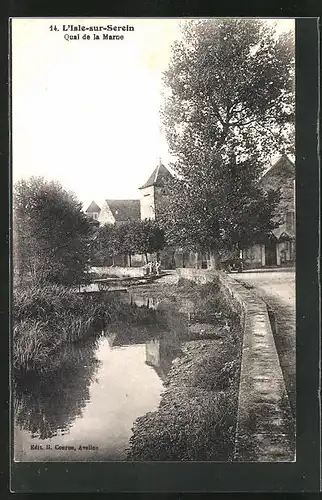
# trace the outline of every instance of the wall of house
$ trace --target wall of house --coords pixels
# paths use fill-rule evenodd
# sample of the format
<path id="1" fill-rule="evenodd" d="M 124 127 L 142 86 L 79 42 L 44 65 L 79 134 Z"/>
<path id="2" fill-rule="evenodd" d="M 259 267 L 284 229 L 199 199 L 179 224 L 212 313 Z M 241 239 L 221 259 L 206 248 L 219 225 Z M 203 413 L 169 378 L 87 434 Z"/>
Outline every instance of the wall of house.
<path id="1" fill-rule="evenodd" d="M 111 211 L 107 202 L 105 201 L 102 206 L 101 211 L 98 218 L 100 225 L 103 225 L 108 223 L 113 224 L 115 223 L 115 219 Z"/>
<path id="2" fill-rule="evenodd" d="M 294 263 L 296 255 L 295 254 L 295 241 L 289 241 L 288 240 L 277 243 L 277 264 L 280 265 L 290 265 Z"/>
<path id="3" fill-rule="evenodd" d="M 163 206 L 167 206 L 169 202 L 169 198 L 166 187 L 155 186 L 154 189 L 154 201 L 155 213 L 155 217 L 157 220 L 159 216 Z"/>
<path id="4" fill-rule="evenodd" d="M 154 186 L 150 186 L 148 187 L 140 190 L 140 208 L 141 220 L 148 219 L 155 219 L 155 211 Z"/>
<path id="5" fill-rule="evenodd" d="M 281 192 L 281 201 L 280 199 L 278 214 L 276 218 L 277 220 L 281 218 L 283 219 L 283 223 L 279 226 L 277 235 L 281 235 L 284 231 L 289 232 L 295 232 L 295 172 L 292 167 L 289 167 L 286 163 L 285 165 L 281 164 L 279 168 L 273 169 L 264 176 L 261 182 L 261 187 L 265 190 L 273 189 L 275 190 L 280 188 Z"/>
<path id="6" fill-rule="evenodd" d="M 244 268 L 247 269 L 256 268 L 260 267 L 265 266 L 265 246 L 263 245 L 257 244 L 243 250 L 242 257 L 244 264 Z"/>
<path id="7" fill-rule="evenodd" d="M 295 211 L 295 170 L 293 165 L 289 163 L 286 158 L 281 158 L 278 164 L 265 174 L 260 183 L 261 187 L 266 191 L 280 189 L 281 193 L 281 197 L 275 221 L 283 221 L 273 232 L 277 240 L 275 245 L 276 257 L 276 264 L 279 266 L 294 264 L 295 258 L 295 235 L 296 225 L 295 220 L 296 216 Z M 255 245 L 243 251 L 243 257 L 245 268 L 252 268 L 261 267 L 267 265 L 265 261 L 265 245 Z M 285 232 L 289 241 L 285 241 L 282 236 L 282 242 L 279 239 Z"/>
<path id="8" fill-rule="evenodd" d="M 218 267 L 217 263 L 217 259 L 216 255 L 212 252 L 200 253 L 202 252 L 194 252 L 192 251 L 188 252 L 180 250 L 176 250 L 174 254 L 174 262 L 176 268 L 183 268 L 206 269 L 215 269 Z"/>

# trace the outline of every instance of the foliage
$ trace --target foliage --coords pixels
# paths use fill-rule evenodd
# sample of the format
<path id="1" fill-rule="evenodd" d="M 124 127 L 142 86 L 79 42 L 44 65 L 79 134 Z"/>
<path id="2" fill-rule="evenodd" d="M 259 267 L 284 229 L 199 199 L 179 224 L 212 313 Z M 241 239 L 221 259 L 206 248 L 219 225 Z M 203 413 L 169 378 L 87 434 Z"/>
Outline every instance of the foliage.
<path id="1" fill-rule="evenodd" d="M 28 278 L 39 283 L 47 282 L 72 285 L 81 281 L 87 268 L 89 255 L 89 239 L 91 235 L 89 224 L 82 210 L 82 206 L 73 193 L 65 191 L 60 184 L 52 181 L 48 182 L 39 177 L 31 177 L 30 179 L 17 182 L 14 187 L 13 200 L 13 214 L 14 222 L 13 235 L 14 269 L 18 274 L 20 279 Z"/>
<path id="2" fill-rule="evenodd" d="M 100 320 L 100 307 L 91 297 L 87 297 L 61 285 L 48 285 L 41 287 L 35 285 L 14 288 L 12 309 L 13 329 L 13 365 L 16 370 L 20 369 L 25 371 L 38 369 L 42 371 L 49 370 L 51 365 L 48 361 L 53 354 L 64 345 L 74 342 L 89 335 L 92 329 Z"/>
<path id="3" fill-rule="evenodd" d="M 137 242 L 136 251 L 145 255 L 154 253 L 158 252 L 164 248 L 165 243 L 164 232 L 154 220 L 146 219 L 138 223 L 138 235 Z"/>
<path id="4" fill-rule="evenodd" d="M 169 68 L 165 73 L 166 95 L 163 116 L 168 143 L 176 161 L 171 165 L 177 177 L 169 184 L 170 198 L 167 206 L 163 210 L 163 223 L 169 244 L 176 244 L 188 249 L 199 250 L 217 249 L 250 244 L 261 235 L 268 233 L 275 226 L 272 222 L 279 199 L 279 192 L 264 193 L 258 186 L 258 181 L 263 171 L 263 166 L 275 151 L 293 152 L 294 84 L 294 45 L 290 34 L 277 35 L 266 23 L 258 20 L 222 19 L 214 20 L 191 21 L 185 24 L 182 41 L 175 43 Z"/>
<path id="5" fill-rule="evenodd" d="M 146 254 L 160 251 L 164 246 L 165 243 L 163 230 L 159 227 L 155 221 L 150 220 L 132 221 L 122 223 L 118 225 L 107 224 L 99 228 L 94 247 L 99 248 L 99 254 L 104 262 L 107 256 L 114 258 L 117 255 L 128 255 L 131 262 L 131 255 L 136 254 Z"/>
<path id="6" fill-rule="evenodd" d="M 97 229 L 96 233 L 91 245 L 91 262 L 98 262 L 103 265 L 111 259 L 114 264 L 114 257 L 119 254 L 119 239 L 118 235 L 117 226 L 110 224 L 106 224 Z"/>

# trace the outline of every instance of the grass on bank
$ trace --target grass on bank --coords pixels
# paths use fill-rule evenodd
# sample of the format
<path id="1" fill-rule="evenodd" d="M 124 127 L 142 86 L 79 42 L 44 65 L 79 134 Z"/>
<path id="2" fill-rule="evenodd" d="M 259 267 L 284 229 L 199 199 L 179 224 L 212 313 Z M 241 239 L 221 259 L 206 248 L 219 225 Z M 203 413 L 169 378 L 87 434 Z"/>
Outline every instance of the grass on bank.
<path id="1" fill-rule="evenodd" d="M 40 287 L 35 285 L 24 288 L 14 289 L 12 310 L 13 328 L 13 369 L 26 371 L 33 370 L 46 371 L 50 370 L 50 356 L 55 354 L 63 345 L 76 342 L 101 331 L 108 324 L 116 321 L 136 324 L 148 324 L 155 321 L 154 314 L 145 308 L 140 308 L 134 305 L 121 303 L 117 298 L 108 297 L 104 295 L 80 294 L 71 289 L 57 285 L 47 285 Z"/>
<path id="2" fill-rule="evenodd" d="M 138 418 L 134 424 L 128 455 L 128 460 L 154 460 L 161 461 L 166 460 L 187 461 L 191 460 L 210 461 L 230 461 L 232 458 L 235 434 L 238 399 L 240 361 L 240 347 L 228 338 L 220 342 L 212 341 L 193 341 L 186 344 L 183 355 L 171 369 L 168 377 L 166 390 L 162 395 L 158 410 Z"/>
<path id="3" fill-rule="evenodd" d="M 194 298 L 197 310 L 201 313 L 207 314 L 213 311 L 223 311 L 231 326 L 219 339 L 189 341 L 183 349 L 183 356 L 175 361 L 168 375 L 165 391 L 162 396 L 158 411 L 150 412 L 135 421 L 127 459 L 137 461 L 164 461 L 168 460 L 183 461 L 197 460 L 202 461 L 232 461 L 237 416 L 241 352 L 241 332 L 239 315 L 231 306 L 220 286 L 219 280 L 215 279 L 211 284 L 197 285 L 182 279 L 179 283 L 178 290 L 187 297 Z"/>

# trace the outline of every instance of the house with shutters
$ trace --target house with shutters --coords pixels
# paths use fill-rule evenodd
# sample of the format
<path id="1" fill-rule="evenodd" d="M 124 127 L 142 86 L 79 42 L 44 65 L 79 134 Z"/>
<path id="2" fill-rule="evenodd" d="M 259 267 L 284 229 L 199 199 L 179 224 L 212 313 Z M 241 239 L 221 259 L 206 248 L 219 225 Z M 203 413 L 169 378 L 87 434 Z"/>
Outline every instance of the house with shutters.
<path id="1" fill-rule="evenodd" d="M 282 155 L 264 175 L 259 181 L 262 188 L 267 191 L 271 189 L 280 189 L 281 197 L 276 218 L 281 223 L 266 239 L 263 243 L 257 244 L 244 249 L 242 253 L 245 268 L 269 267 L 291 265 L 295 263 L 296 214 L 295 193 L 295 165 L 286 155 Z"/>

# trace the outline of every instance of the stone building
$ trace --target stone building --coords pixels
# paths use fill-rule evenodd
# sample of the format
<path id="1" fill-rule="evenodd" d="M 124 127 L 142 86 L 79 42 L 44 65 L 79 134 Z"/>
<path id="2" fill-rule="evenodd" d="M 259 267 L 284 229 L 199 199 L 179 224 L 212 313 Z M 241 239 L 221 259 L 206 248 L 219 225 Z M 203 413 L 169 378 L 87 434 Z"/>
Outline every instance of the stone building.
<path id="1" fill-rule="evenodd" d="M 286 155 L 282 155 L 279 159 L 263 176 L 260 181 L 261 187 L 265 190 L 281 188 L 281 199 L 279 205 L 279 210 L 275 220 L 282 222 L 271 234 L 266 240 L 265 243 L 257 244 L 243 250 L 242 254 L 245 268 L 250 268 L 291 265 L 295 264 L 295 231 L 296 221 L 295 188 L 295 165 Z"/>
<path id="2" fill-rule="evenodd" d="M 160 162 L 145 184 L 139 188 L 140 192 L 140 212 L 141 220 L 148 219 L 158 219 L 158 213 L 163 203 L 166 203 L 167 191 L 166 187 L 167 181 L 172 180 L 172 175 L 166 167 Z"/>
<path id="3" fill-rule="evenodd" d="M 100 208 L 95 201 L 91 202 L 85 213 L 92 220 L 98 221 L 99 225 L 103 225 L 107 223 L 112 224 L 116 224 L 133 220 L 158 219 L 158 212 L 161 206 L 165 201 L 167 195 L 166 190 L 166 181 L 172 178 L 172 175 L 166 167 L 160 162 L 144 185 L 139 188 L 140 192 L 140 199 L 124 200 L 116 200 L 106 199 Z"/>
<path id="4" fill-rule="evenodd" d="M 103 202 L 102 207 L 99 207 L 95 201 L 92 202 L 85 212 L 90 219 L 97 221 L 99 225 L 110 224 L 117 224 L 134 220 L 140 220 L 140 204 L 139 200 L 114 200 L 108 199 Z"/>
<path id="5" fill-rule="evenodd" d="M 172 175 L 166 167 L 160 161 L 158 166 L 154 170 L 146 182 L 139 188 L 140 194 L 140 199 L 124 200 L 116 200 L 106 199 L 100 206 L 93 200 L 85 212 L 87 216 L 95 226 L 102 226 L 106 224 L 119 224 L 130 221 L 137 221 L 147 219 L 157 220 L 161 205 L 166 202 L 167 193 L 166 186 L 166 182 L 172 178 Z M 161 264 L 163 268 L 170 268 L 174 266 L 173 255 L 174 251 L 169 250 L 160 252 Z M 139 255 L 133 255 L 131 259 L 131 264 L 133 267 L 145 264 L 143 256 Z M 114 260 L 117 265 L 126 265 L 127 261 L 127 257 L 119 256 Z M 156 255 L 150 256 L 149 259 L 156 258 Z"/>
<path id="6" fill-rule="evenodd" d="M 286 155 L 282 155 L 279 159 L 261 178 L 260 184 L 264 190 L 281 188 L 281 198 L 277 218 L 283 222 L 271 234 L 264 243 L 258 243 L 242 250 L 242 256 L 245 268 L 254 268 L 272 266 L 292 265 L 295 261 L 295 166 Z M 173 176 L 166 167 L 160 162 L 146 182 L 139 189 L 141 199 L 133 200 L 105 200 L 100 208 L 94 200 L 86 210 L 87 215 L 95 225 L 118 224 L 131 220 L 158 219 L 158 214 L 163 203 L 167 203 L 167 183 Z M 168 249 L 160 253 L 162 268 L 182 267 L 211 268 L 217 266 L 214 256 L 210 253 L 201 254 L 196 252 L 185 252 L 179 249 Z M 144 262 L 142 256 L 137 255 L 132 258 L 132 266 L 141 266 Z"/>

